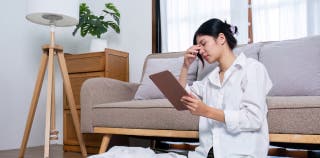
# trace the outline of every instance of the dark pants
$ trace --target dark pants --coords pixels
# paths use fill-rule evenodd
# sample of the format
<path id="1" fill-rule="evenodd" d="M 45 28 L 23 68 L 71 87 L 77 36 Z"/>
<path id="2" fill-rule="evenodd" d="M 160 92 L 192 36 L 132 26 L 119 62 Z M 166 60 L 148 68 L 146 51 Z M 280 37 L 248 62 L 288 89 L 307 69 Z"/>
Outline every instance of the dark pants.
<path id="1" fill-rule="evenodd" d="M 211 148 L 207 155 L 207 158 L 214 158 L 213 149 L 213 147 L 211 147 Z"/>

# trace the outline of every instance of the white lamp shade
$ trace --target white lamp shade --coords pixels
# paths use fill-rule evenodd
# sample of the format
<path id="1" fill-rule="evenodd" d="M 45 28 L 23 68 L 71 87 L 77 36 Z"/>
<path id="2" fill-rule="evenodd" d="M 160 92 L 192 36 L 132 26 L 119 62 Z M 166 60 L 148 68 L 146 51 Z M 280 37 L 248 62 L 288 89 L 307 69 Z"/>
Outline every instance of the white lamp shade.
<path id="1" fill-rule="evenodd" d="M 26 18 L 32 22 L 43 25 L 52 25 L 60 27 L 73 26 L 78 24 L 79 20 L 79 1 L 77 0 L 28 0 L 28 8 Z"/>

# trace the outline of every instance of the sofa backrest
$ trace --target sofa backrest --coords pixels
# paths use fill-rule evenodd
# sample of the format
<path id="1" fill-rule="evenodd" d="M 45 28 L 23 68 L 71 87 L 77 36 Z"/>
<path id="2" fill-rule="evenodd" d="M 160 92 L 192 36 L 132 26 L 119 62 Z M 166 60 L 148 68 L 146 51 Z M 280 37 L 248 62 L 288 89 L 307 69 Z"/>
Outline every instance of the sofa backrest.
<path id="1" fill-rule="evenodd" d="M 142 74 L 140 81 L 142 85 L 138 90 L 138 96 L 141 94 L 145 95 L 148 92 L 140 92 L 145 91 L 151 89 L 156 88 L 153 84 L 150 89 L 150 80 L 147 77 L 152 73 L 158 72 L 161 70 L 169 69 L 177 76 L 182 65 L 184 52 L 170 52 L 168 53 L 158 53 L 150 54 L 145 58 Z M 188 76 L 188 83 L 190 84 L 196 80 L 200 80 L 213 70 L 217 65 L 216 63 L 210 64 L 205 62 L 204 67 L 197 57 L 197 59 L 192 65 L 189 71 Z M 253 59 L 258 59 L 258 54 L 263 44 L 264 43 L 256 43 L 252 44 L 247 44 L 236 46 L 238 47 L 233 50 L 236 55 L 238 55 L 242 52 L 248 57 L 255 58 Z M 135 99 L 145 99 L 146 97 L 137 97 L 136 95 Z M 163 65 L 166 59 L 169 63 L 167 65 Z M 176 64 L 172 66 L 172 62 L 176 62 Z M 160 96 L 158 95 L 151 95 L 154 96 Z M 158 93 L 158 90 L 154 90 Z M 149 97 L 149 93 L 148 95 L 147 99 Z M 162 95 L 159 97 L 163 97 Z"/>
<path id="2" fill-rule="evenodd" d="M 251 44 L 245 44 L 237 46 L 233 51 L 236 55 L 238 55 L 242 52 L 248 57 L 258 60 L 259 54 L 259 52 L 264 43 L 255 43 Z M 195 63 L 193 63 L 198 65 L 194 65 L 193 68 L 197 68 L 196 73 L 197 74 L 193 74 L 194 72 L 194 70 L 190 70 L 193 71 L 190 75 L 193 75 L 190 80 L 193 80 L 194 75 L 196 75 L 196 79 L 199 80 L 200 80 L 204 77 L 216 67 L 217 65 L 216 63 L 212 64 L 209 64 L 205 62 L 204 66 L 202 66 L 202 63 L 197 59 Z M 183 57 L 184 53 L 185 52 L 170 52 L 168 53 L 159 53 L 149 54 L 146 58 L 144 62 L 143 70 L 140 82 L 142 82 L 145 72 L 147 65 L 147 61 L 150 59 L 160 59 L 176 58 Z"/>
<path id="3" fill-rule="evenodd" d="M 233 51 L 236 55 L 240 54 L 242 52 L 248 57 L 259 60 L 263 64 L 264 64 L 268 72 L 273 83 L 273 87 L 268 95 L 273 96 L 320 96 L 320 36 L 314 36 L 305 38 L 298 39 L 272 42 L 264 42 L 240 45 L 236 47 Z M 151 90 L 156 89 L 156 93 L 160 93 L 153 84 L 150 88 L 151 81 L 147 81 L 147 85 L 144 80 L 148 80 L 148 75 L 161 70 L 170 69 L 178 78 L 183 61 L 184 52 L 173 52 L 171 53 L 160 53 L 148 55 L 144 63 L 143 71 L 141 79 L 142 86 L 139 87 L 137 94 L 142 87 L 144 94 Z M 198 58 L 193 64 L 188 75 L 188 82 L 191 83 L 195 80 L 200 80 L 213 70 L 217 65 L 216 63 L 212 64 L 205 63 L 204 68 Z M 159 95 L 154 95 L 151 97 L 159 97 Z M 143 97 L 139 99 L 147 99 Z"/>
<path id="4" fill-rule="evenodd" d="M 232 51 L 236 54 L 234 55 L 238 55 L 243 52 L 247 57 L 253 58 L 257 60 L 258 60 L 259 56 L 259 52 L 264 43 L 254 43 L 252 44 L 247 44 L 239 45 Z M 198 69 L 197 80 L 201 80 L 202 79 L 215 68 L 215 67 L 219 65 L 217 63 L 209 64 L 205 62 L 204 68 L 200 62 L 199 61 Z"/>
<path id="5" fill-rule="evenodd" d="M 273 87 L 268 95 L 273 96 L 320 96 L 320 36 L 313 36 L 299 39 L 281 41 L 277 42 L 267 43 L 262 46 L 259 55 L 259 61 L 263 63 L 268 71 L 268 72 L 273 83 Z"/>

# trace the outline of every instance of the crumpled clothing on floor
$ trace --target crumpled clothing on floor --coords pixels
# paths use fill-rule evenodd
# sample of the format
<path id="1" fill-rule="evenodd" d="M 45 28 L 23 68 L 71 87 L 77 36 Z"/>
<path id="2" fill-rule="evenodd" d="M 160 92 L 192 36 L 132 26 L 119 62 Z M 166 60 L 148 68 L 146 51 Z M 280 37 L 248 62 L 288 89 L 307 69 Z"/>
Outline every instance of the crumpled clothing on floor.
<path id="1" fill-rule="evenodd" d="M 152 150 L 150 148 L 134 147 L 115 146 L 114 146 L 106 152 L 101 154 L 95 155 L 88 157 L 89 158 L 187 158 L 186 156 L 175 154 L 177 153 L 165 153 L 157 154 Z"/>

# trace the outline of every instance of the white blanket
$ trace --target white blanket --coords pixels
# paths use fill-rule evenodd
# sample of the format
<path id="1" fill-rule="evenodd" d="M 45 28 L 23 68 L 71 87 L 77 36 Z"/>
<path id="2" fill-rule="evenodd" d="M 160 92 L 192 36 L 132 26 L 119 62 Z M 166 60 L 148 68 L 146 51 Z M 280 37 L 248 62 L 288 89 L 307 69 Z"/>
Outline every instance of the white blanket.
<path id="1" fill-rule="evenodd" d="M 114 146 L 106 152 L 101 154 L 95 155 L 88 157 L 89 158 L 187 158 L 186 156 L 175 154 L 177 153 L 167 153 L 157 154 L 152 150 L 150 148 L 134 147 L 115 146 Z"/>

